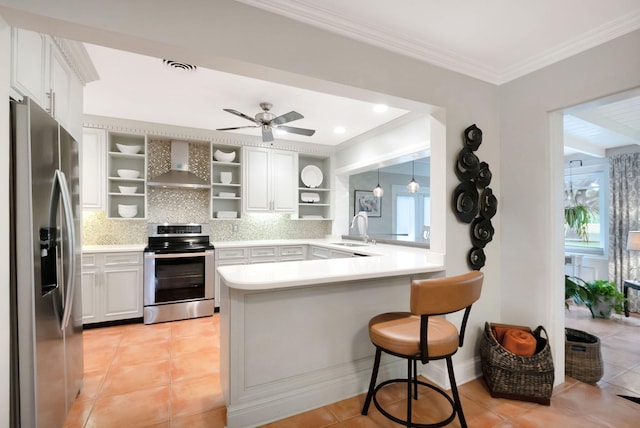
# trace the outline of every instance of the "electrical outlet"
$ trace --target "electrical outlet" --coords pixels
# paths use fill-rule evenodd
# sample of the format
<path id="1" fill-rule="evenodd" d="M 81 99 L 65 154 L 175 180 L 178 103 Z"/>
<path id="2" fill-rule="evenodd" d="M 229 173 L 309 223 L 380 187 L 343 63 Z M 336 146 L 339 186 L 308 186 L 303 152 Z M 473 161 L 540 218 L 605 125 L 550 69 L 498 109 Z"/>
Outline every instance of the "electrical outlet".
<path id="1" fill-rule="evenodd" d="M 232 232 L 237 233 L 239 228 L 238 224 L 234 223 L 233 225 L 232 223 Z"/>

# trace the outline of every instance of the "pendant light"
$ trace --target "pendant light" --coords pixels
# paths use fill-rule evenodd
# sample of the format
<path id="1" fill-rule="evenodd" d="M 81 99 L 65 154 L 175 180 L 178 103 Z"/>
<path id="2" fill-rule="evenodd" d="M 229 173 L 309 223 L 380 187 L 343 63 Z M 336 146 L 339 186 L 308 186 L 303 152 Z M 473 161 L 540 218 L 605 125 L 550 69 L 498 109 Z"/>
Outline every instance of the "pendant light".
<path id="1" fill-rule="evenodd" d="M 373 196 L 376 197 L 382 197 L 384 191 L 379 182 L 379 167 L 377 172 L 378 176 L 378 182 L 377 186 L 373 189 Z"/>
<path id="2" fill-rule="evenodd" d="M 415 163 L 416 162 L 412 161 L 412 178 L 410 182 L 409 182 L 407 186 L 407 190 L 411 193 L 416 193 L 419 189 L 419 184 L 415 179 L 414 177 L 415 173 Z"/>

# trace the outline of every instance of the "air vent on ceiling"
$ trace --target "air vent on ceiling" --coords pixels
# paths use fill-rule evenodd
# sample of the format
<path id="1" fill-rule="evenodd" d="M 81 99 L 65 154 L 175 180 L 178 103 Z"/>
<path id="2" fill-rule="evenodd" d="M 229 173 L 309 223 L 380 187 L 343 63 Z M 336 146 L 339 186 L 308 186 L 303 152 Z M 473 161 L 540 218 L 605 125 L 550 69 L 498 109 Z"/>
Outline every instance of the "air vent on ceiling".
<path id="1" fill-rule="evenodd" d="M 163 59 L 163 63 L 168 66 L 172 68 L 180 69 L 190 71 L 195 71 L 197 67 L 194 65 L 184 63 L 176 61 L 171 60 Z"/>

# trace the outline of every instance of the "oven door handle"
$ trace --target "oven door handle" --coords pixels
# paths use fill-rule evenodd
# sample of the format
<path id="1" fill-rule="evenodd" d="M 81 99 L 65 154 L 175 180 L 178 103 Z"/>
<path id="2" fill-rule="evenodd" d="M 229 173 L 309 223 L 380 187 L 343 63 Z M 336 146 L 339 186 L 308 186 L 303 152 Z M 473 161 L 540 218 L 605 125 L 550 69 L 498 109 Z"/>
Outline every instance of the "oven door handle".
<path id="1" fill-rule="evenodd" d="M 143 257 L 147 258 L 157 259 L 162 258 L 186 258 L 195 257 L 210 256 L 214 254 L 212 250 L 207 252 L 187 253 L 175 253 L 165 254 L 145 253 Z"/>

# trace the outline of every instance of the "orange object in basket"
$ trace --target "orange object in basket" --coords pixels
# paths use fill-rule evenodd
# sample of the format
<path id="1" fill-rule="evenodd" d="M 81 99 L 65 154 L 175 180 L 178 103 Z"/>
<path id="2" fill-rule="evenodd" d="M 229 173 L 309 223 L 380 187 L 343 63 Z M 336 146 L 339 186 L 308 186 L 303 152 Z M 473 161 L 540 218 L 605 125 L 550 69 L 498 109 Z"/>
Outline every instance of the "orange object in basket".
<path id="1" fill-rule="evenodd" d="M 529 332 L 518 329 L 506 329 L 502 342 L 504 348 L 517 355 L 524 356 L 530 356 L 535 354 L 537 341 L 534 336 Z"/>

